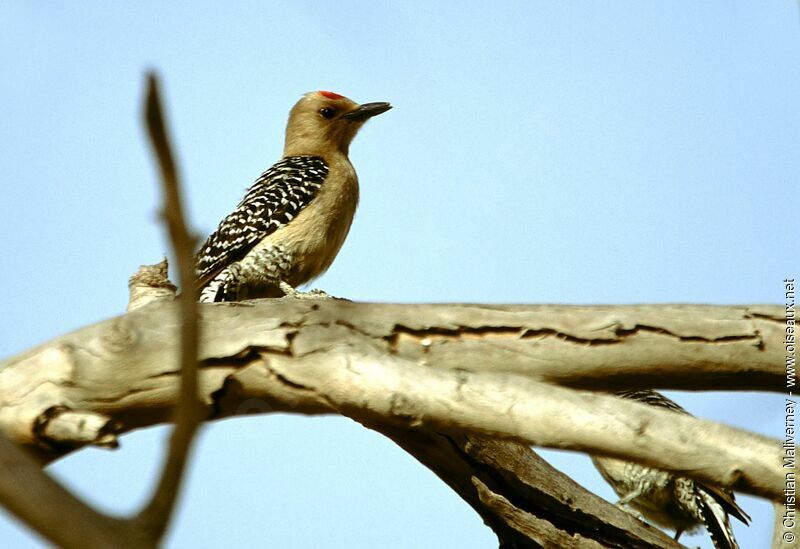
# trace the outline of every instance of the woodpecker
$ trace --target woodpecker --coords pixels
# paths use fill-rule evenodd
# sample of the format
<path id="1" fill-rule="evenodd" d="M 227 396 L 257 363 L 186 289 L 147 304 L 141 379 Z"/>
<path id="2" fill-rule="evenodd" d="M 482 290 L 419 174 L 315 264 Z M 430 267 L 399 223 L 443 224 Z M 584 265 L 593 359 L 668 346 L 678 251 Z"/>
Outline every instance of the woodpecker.
<path id="1" fill-rule="evenodd" d="M 287 295 L 301 297 L 312 293 L 297 292 L 296 288 L 325 272 L 331 264 L 348 234 L 358 202 L 359 191 L 357 175 L 348 157 L 349 146 L 358 131 L 369 118 L 385 112 L 392 107 L 388 102 L 358 103 L 328 90 L 306 93 L 292 108 L 287 122 L 283 158 L 262 174 L 252 185 L 234 211 L 222 220 L 215 232 L 209 236 L 196 255 L 196 276 L 200 291 L 200 301 L 215 302 Z"/>
<path id="2" fill-rule="evenodd" d="M 716 549 L 738 549 L 729 520 L 729 513 L 747 525 L 751 518 L 736 503 L 732 492 L 691 479 L 674 475 L 669 472 L 607 457 L 592 456 L 592 460 L 599 472 L 621 498 L 616 505 L 629 507 L 639 512 L 647 519 L 661 527 L 675 530 L 675 541 L 685 531 L 691 533 L 697 530 L 701 524 L 707 529 Z M 673 401 L 653 390 L 618 391 L 617 396 L 681 413 L 688 414 L 686 410 Z"/>

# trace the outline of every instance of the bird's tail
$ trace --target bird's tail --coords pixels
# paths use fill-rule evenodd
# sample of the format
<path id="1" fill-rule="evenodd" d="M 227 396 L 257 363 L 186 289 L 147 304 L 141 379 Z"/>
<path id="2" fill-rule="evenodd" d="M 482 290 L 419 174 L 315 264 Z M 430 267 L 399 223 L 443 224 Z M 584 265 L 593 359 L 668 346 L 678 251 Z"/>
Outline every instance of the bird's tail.
<path id="1" fill-rule="evenodd" d="M 746 524 L 751 519 L 733 500 L 732 495 L 702 486 L 698 486 L 697 495 L 697 504 L 706 527 L 716 549 L 740 549 L 735 539 L 729 518 L 729 512 Z"/>

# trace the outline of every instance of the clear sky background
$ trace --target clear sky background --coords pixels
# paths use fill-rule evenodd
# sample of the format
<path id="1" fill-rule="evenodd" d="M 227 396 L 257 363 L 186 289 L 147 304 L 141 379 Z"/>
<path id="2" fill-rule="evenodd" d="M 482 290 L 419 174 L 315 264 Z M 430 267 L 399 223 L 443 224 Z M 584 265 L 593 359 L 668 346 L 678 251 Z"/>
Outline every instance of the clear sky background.
<path id="1" fill-rule="evenodd" d="M 349 238 L 330 271 L 314 286 L 359 301 L 521 303 L 779 303 L 785 276 L 798 275 L 797 190 L 800 167 L 800 18 L 794 1 L 545 2 L 392 1 L 386 2 L 1 2 L 0 7 L 0 235 L 4 311 L 0 318 L 0 357 L 124 311 L 127 279 L 140 264 L 159 262 L 168 246 L 155 216 L 159 191 L 139 116 L 145 69 L 160 71 L 194 227 L 205 236 L 234 207 L 251 181 L 280 157 L 286 114 L 302 93 L 319 89 L 335 90 L 360 102 L 391 101 L 395 109 L 367 123 L 350 151 L 362 183 L 361 203 Z M 268 416 L 220 422 L 203 429 L 167 547 L 489 548 L 497 542 L 475 513 L 431 473 L 386 439 L 344 419 Z M 165 427 L 126 435 L 119 451 L 83 450 L 49 467 L 53 474 L 100 508 L 129 513 L 147 498 L 162 457 Z M 670 393 L 693 413 L 779 437 L 783 418 L 781 395 Z M 773 521 L 767 502 L 739 497 L 755 523 L 737 531 L 742 547 L 766 547 Z M 557 466 L 605 498 L 616 499 L 583 455 L 547 452 Z M 43 543 L 6 517 L 0 520 L 3 547 L 38 547 Z M 683 542 L 711 547 L 705 533 Z"/>

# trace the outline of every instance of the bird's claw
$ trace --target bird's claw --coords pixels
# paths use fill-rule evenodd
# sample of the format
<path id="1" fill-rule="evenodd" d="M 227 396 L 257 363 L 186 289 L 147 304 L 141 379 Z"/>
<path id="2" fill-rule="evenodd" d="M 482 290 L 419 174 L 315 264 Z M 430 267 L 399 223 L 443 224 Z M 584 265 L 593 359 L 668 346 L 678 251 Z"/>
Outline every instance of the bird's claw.
<path id="1" fill-rule="evenodd" d="M 646 519 L 642 514 L 638 512 L 625 502 L 619 501 L 614 505 L 622 510 L 634 516 L 640 520 L 645 521 Z"/>
<path id="2" fill-rule="evenodd" d="M 285 295 L 284 297 L 297 299 L 318 300 L 334 299 L 334 298 L 322 290 L 316 289 L 312 289 L 304 292 L 296 289 L 287 283 L 281 281 L 279 286 Z"/>

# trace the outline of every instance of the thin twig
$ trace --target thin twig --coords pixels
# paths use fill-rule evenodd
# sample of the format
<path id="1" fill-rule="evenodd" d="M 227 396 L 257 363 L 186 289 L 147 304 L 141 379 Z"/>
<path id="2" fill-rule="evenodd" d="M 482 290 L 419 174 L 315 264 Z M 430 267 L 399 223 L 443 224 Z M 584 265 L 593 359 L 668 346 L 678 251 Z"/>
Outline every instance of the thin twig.
<path id="1" fill-rule="evenodd" d="M 130 523 L 104 515 L 82 501 L 41 470 L 38 464 L 10 441 L 4 433 L 0 432 L 0 501 L 8 511 L 40 535 L 57 546 L 70 548 L 103 547 L 149 547 L 153 545 L 141 538 Z"/>
<path id="2" fill-rule="evenodd" d="M 171 243 L 178 266 L 178 278 L 181 289 L 180 306 L 182 319 L 181 358 L 181 380 L 179 400 L 175 412 L 175 427 L 170 440 L 169 451 L 159 482 L 151 499 L 135 519 L 146 528 L 154 539 L 160 539 L 168 526 L 179 490 L 192 441 L 201 419 L 197 393 L 197 350 L 199 334 L 197 305 L 197 292 L 194 279 L 194 241 L 187 230 L 180 198 L 179 180 L 164 122 L 156 75 L 151 72 L 148 76 L 148 89 L 145 108 L 145 117 L 153 150 L 157 158 L 163 184 L 164 198 L 164 208 L 163 217 L 167 225 Z"/>

